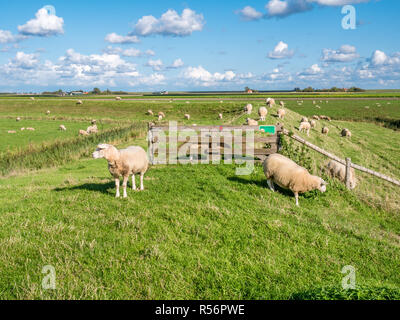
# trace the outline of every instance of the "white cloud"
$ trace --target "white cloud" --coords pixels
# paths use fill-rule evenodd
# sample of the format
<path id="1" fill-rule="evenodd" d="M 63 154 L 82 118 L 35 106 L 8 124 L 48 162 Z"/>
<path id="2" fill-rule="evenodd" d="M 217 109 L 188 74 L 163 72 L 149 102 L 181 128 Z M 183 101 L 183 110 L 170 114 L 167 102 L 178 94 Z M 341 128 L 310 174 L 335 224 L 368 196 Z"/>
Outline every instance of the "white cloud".
<path id="1" fill-rule="evenodd" d="M 264 6 L 267 11 L 267 17 L 276 17 L 281 18 L 286 17 L 290 15 L 307 11 L 312 10 L 315 4 L 321 6 L 341 6 L 349 4 L 355 4 L 368 2 L 371 0 L 271 0 Z"/>
<path id="2" fill-rule="evenodd" d="M 155 34 L 163 35 L 182 36 L 186 36 L 190 35 L 195 31 L 202 31 L 204 24 L 204 19 L 202 14 L 198 14 L 194 11 L 188 8 L 183 10 L 181 16 L 174 10 L 170 9 L 161 15 L 162 16 L 158 19 L 153 16 L 143 16 L 136 24 L 134 29 L 136 34 L 143 36 L 147 36 Z"/>
<path id="3" fill-rule="evenodd" d="M 263 13 L 257 11 L 257 10 L 250 6 L 247 6 L 242 9 L 236 12 L 237 13 L 238 13 L 243 20 L 248 21 L 258 20 L 262 18 L 263 17 Z"/>
<path id="4" fill-rule="evenodd" d="M 231 81 L 237 79 L 237 75 L 233 71 L 229 70 L 223 73 L 215 72 L 216 73 L 211 73 L 205 69 L 201 66 L 195 67 L 190 66 L 185 69 L 183 73 L 183 77 L 191 81 L 193 81 L 197 84 L 203 86 L 208 86 L 213 85 L 219 82 Z"/>
<path id="5" fill-rule="evenodd" d="M 184 64 L 182 60 L 182 59 L 179 58 L 175 60 L 174 61 L 168 68 L 176 69 L 182 67 Z"/>
<path id="6" fill-rule="evenodd" d="M 151 56 L 155 55 L 154 51 L 150 50 L 146 50 L 145 52 L 140 51 L 139 49 L 133 48 L 124 49 L 120 47 L 117 47 L 107 46 L 103 51 L 108 54 L 116 54 L 121 55 L 125 57 L 134 57 Z"/>
<path id="7" fill-rule="evenodd" d="M 25 24 L 18 27 L 19 32 L 24 35 L 39 36 L 49 36 L 62 34 L 64 33 L 63 26 L 64 22 L 63 18 L 57 16 L 48 12 L 45 8 L 41 8 L 35 15 L 35 18 L 30 20 Z"/>
<path id="8" fill-rule="evenodd" d="M 280 41 L 275 47 L 273 51 L 269 52 L 268 57 L 268 58 L 273 59 L 281 59 L 290 58 L 294 55 L 294 51 L 288 49 L 288 45 L 282 41 Z"/>
<path id="9" fill-rule="evenodd" d="M 23 52 L 17 52 L 15 58 L 13 58 L 11 64 L 15 67 L 25 69 L 31 69 L 35 67 L 39 62 L 39 61 L 36 54 L 27 54 Z"/>
<path id="10" fill-rule="evenodd" d="M 125 36 L 119 35 L 115 33 L 111 33 L 106 35 L 105 40 L 106 41 L 110 43 L 117 44 L 121 44 L 138 43 L 140 42 L 139 38 L 135 35 L 131 35 Z"/>
<path id="11" fill-rule="evenodd" d="M 26 37 L 19 35 L 13 35 L 10 31 L 6 30 L 0 30 L 0 44 L 6 44 L 18 42 L 26 38 Z"/>
<path id="12" fill-rule="evenodd" d="M 145 51 L 145 54 L 149 56 L 155 56 L 155 52 L 153 50 L 149 49 Z"/>
<path id="13" fill-rule="evenodd" d="M 359 54 L 356 52 L 356 48 L 354 46 L 348 45 L 343 45 L 337 50 L 327 49 L 323 49 L 323 51 L 321 60 L 325 62 L 349 62 L 353 61 L 358 58 L 359 58 Z"/>
<path id="14" fill-rule="evenodd" d="M 155 71 L 160 71 L 162 69 L 163 65 L 162 61 L 160 59 L 154 60 L 150 59 L 146 64 L 146 66 L 148 66 L 152 68 L 154 72 Z"/>
<path id="15" fill-rule="evenodd" d="M 166 79 L 164 75 L 159 73 L 155 73 L 148 76 L 144 76 L 136 79 L 134 81 L 130 81 L 129 84 L 131 86 L 137 86 L 142 84 L 147 85 L 153 86 L 155 85 L 164 84 Z"/>

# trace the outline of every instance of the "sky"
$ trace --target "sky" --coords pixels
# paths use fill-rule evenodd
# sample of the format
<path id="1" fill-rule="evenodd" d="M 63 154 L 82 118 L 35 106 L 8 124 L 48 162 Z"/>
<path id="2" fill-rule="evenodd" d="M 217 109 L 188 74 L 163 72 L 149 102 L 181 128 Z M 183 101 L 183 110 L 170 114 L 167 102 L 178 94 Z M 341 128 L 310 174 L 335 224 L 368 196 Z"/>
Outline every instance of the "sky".
<path id="1" fill-rule="evenodd" d="M 126 0 L 102 1 L 64 1 L 52 0 L 46 1 L 0 1 L 0 92 L 38 92 L 56 90 L 90 90 L 94 88 L 131 91 L 222 90 L 242 90 L 246 86 L 260 90 L 290 90 L 296 87 L 326 88 L 355 86 L 367 89 L 379 89 L 400 88 L 400 43 L 398 35 L 400 28 L 400 0 L 316 0 L 210 1 Z"/>

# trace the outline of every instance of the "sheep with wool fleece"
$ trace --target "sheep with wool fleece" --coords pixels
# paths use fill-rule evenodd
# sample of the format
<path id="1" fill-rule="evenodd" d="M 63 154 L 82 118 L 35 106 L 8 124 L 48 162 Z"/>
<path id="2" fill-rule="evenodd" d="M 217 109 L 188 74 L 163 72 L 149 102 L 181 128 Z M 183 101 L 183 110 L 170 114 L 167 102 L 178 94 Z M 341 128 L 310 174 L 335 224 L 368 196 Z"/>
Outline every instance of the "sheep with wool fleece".
<path id="1" fill-rule="evenodd" d="M 260 117 L 260 121 L 264 121 L 266 120 L 266 116 L 268 113 L 268 111 L 266 107 L 260 107 L 258 111 L 258 113 Z"/>
<path id="2" fill-rule="evenodd" d="M 252 104 L 248 104 L 244 107 L 244 111 L 248 114 L 251 114 L 252 112 L 252 108 L 253 108 Z"/>
<path id="3" fill-rule="evenodd" d="M 278 118 L 283 119 L 284 119 L 284 118 L 286 114 L 286 113 L 285 109 L 281 109 L 283 108 L 277 110 L 277 112 Z"/>
<path id="4" fill-rule="evenodd" d="M 119 150 L 115 147 L 109 144 L 98 144 L 96 151 L 91 155 L 96 159 L 103 158 L 107 159 L 109 172 L 115 178 L 116 192 L 116 197 L 120 197 L 119 187 L 120 185 L 120 176 L 123 176 L 123 197 L 127 198 L 127 183 L 130 175 L 132 175 L 132 189 L 136 191 L 135 174 L 140 174 L 140 190 L 144 190 L 143 179 L 145 174 L 149 167 L 149 163 L 146 151 L 142 148 L 138 146 L 132 146 Z"/>
<path id="5" fill-rule="evenodd" d="M 309 136 L 309 132 L 311 128 L 311 124 L 308 122 L 301 122 L 299 127 L 299 131 L 301 132 L 304 131 L 308 134 L 306 135 Z"/>
<path id="6" fill-rule="evenodd" d="M 346 166 L 334 160 L 330 160 L 326 166 L 326 167 L 328 171 L 331 176 L 336 178 L 340 181 L 344 183 L 345 183 L 346 179 Z M 350 188 L 353 189 L 356 187 L 357 181 L 354 168 L 350 168 Z"/>
<path id="7" fill-rule="evenodd" d="M 280 154 L 276 153 L 277 154 L 272 154 L 265 159 L 263 165 L 264 173 L 267 179 L 267 184 L 272 191 L 275 191 L 274 187 L 274 183 L 283 188 L 291 190 L 295 197 L 297 206 L 299 206 L 298 201 L 298 194 L 313 190 L 318 190 L 322 192 L 326 192 L 326 182 L 320 177 L 312 175 L 304 168 L 298 165 L 290 159 Z"/>

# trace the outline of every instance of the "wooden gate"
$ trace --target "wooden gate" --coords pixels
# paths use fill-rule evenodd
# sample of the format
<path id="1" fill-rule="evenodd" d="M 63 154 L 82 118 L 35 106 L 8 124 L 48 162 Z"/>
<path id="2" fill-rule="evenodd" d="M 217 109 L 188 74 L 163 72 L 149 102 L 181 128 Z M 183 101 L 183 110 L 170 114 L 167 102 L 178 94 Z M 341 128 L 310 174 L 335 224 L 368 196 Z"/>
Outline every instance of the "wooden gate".
<path id="1" fill-rule="evenodd" d="M 246 125 L 240 126 L 229 125 L 185 126 L 157 126 L 149 123 L 148 140 L 149 159 L 151 164 L 161 164 L 183 162 L 192 162 L 198 160 L 203 164 L 211 163 L 217 163 L 222 160 L 228 164 L 230 160 L 253 161 L 263 162 L 267 155 L 278 152 L 280 145 L 280 134 L 283 129 L 282 125 L 270 125 L 250 126 Z"/>

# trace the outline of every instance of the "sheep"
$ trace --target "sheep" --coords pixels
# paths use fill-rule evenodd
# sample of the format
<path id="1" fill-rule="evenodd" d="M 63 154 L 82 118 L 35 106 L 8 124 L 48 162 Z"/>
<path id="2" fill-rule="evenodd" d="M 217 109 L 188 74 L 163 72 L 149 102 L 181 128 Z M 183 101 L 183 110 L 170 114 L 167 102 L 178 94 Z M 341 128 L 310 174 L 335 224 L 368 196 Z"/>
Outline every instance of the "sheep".
<path id="1" fill-rule="evenodd" d="M 22 119 L 19 117 L 17 117 L 16 120 L 18 122 Z"/>
<path id="2" fill-rule="evenodd" d="M 59 127 L 59 130 L 64 131 L 66 131 L 66 127 L 65 126 L 61 124 Z"/>
<path id="3" fill-rule="evenodd" d="M 258 113 L 260 117 L 260 121 L 264 121 L 266 120 L 266 116 L 268 112 L 267 108 L 265 107 L 260 107 L 258 111 Z"/>
<path id="4" fill-rule="evenodd" d="M 316 120 L 320 120 L 320 117 L 318 115 L 314 115 L 313 114 L 312 119 Z"/>
<path id="5" fill-rule="evenodd" d="M 17 132 L 13 130 L 9 130 L 8 133 L 10 134 L 14 134 Z"/>
<path id="6" fill-rule="evenodd" d="M 320 116 L 321 121 L 322 120 L 326 120 L 331 121 L 331 118 L 329 116 L 321 115 Z"/>
<path id="7" fill-rule="evenodd" d="M 19 130 L 24 131 L 25 129 L 25 127 L 23 127 Z"/>
<path id="8" fill-rule="evenodd" d="M 91 122 L 92 125 L 95 125 L 97 121 L 94 119 L 92 119 Z"/>
<path id="9" fill-rule="evenodd" d="M 90 134 L 86 131 L 81 129 L 80 131 L 79 129 L 79 135 L 87 136 Z"/>
<path id="10" fill-rule="evenodd" d="M 253 108 L 252 104 L 248 104 L 244 107 L 244 111 L 248 114 L 251 114 L 252 112 L 252 108 Z"/>
<path id="11" fill-rule="evenodd" d="M 222 99 L 221 101 L 220 99 L 220 103 L 223 103 Z"/>
<path id="12" fill-rule="evenodd" d="M 252 126 L 257 126 L 258 124 L 259 123 L 255 120 L 250 118 L 247 118 L 246 121 L 247 125 Z"/>
<path id="13" fill-rule="evenodd" d="M 78 105 L 82 105 L 83 104 L 82 100 L 79 100 L 75 103 Z"/>
<path id="14" fill-rule="evenodd" d="M 298 165 L 290 159 L 280 154 L 276 153 L 268 156 L 264 161 L 263 165 L 264 173 L 267 179 L 267 183 L 271 191 L 275 192 L 274 183 L 281 187 L 292 191 L 296 200 L 296 206 L 299 206 L 298 199 L 298 194 L 313 190 L 318 190 L 322 192 L 326 192 L 326 182 L 320 177 L 312 175 L 304 168 Z"/>
<path id="15" fill-rule="evenodd" d="M 96 124 L 93 125 L 88 127 L 86 131 L 88 134 L 97 133 L 98 133 L 98 128 Z"/>
<path id="16" fill-rule="evenodd" d="M 277 112 L 278 118 L 279 118 L 283 119 L 286 114 L 286 113 L 285 109 L 278 109 Z"/>
<path id="17" fill-rule="evenodd" d="M 190 104 L 190 101 L 186 101 L 186 104 Z"/>
<path id="18" fill-rule="evenodd" d="M 300 122 L 308 122 L 309 121 L 307 117 L 302 117 Z"/>
<path id="19" fill-rule="evenodd" d="M 282 101 L 279 102 L 281 103 L 279 103 L 281 107 L 284 107 L 285 105 L 286 104 Z"/>
<path id="20" fill-rule="evenodd" d="M 162 121 L 163 118 L 162 115 L 158 115 L 158 121 Z"/>
<path id="21" fill-rule="evenodd" d="M 50 110 L 47 110 L 46 113 L 46 115 L 49 115 L 51 113 Z"/>
<path id="22" fill-rule="evenodd" d="M 153 116 L 154 115 L 153 111 L 149 109 L 147 112 L 147 114 Z"/>
<path id="23" fill-rule="evenodd" d="M 311 126 L 309 122 L 301 122 L 299 128 L 300 133 L 301 131 L 305 131 L 307 134 L 307 136 L 309 136 L 309 132 L 311 128 Z"/>
<path id="24" fill-rule="evenodd" d="M 276 105 L 274 104 L 276 104 L 274 99 L 272 98 L 267 98 L 266 100 L 266 104 L 268 107 L 272 107 Z"/>
<path id="25" fill-rule="evenodd" d="M 27 128 L 26 129 L 26 130 L 31 131 L 35 131 L 35 128 L 29 127 Z"/>
<path id="26" fill-rule="evenodd" d="M 344 128 L 341 132 L 341 136 L 344 137 L 348 137 L 350 138 L 352 134 L 351 133 L 347 128 Z"/>
<path id="27" fill-rule="evenodd" d="M 325 126 L 325 127 L 322 128 L 321 133 L 327 135 L 329 132 L 329 128 Z"/>
<path id="28" fill-rule="evenodd" d="M 218 118 L 222 120 L 223 118 L 223 114 L 221 113 L 219 113 Z"/>
<path id="29" fill-rule="evenodd" d="M 313 101 L 314 106 L 316 103 L 316 101 Z"/>
<path id="30" fill-rule="evenodd" d="M 135 174 L 140 174 L 140 190 L 144 190 L 143 179 L 145 174 L 149 167 L 149 163 L 146 151 L 142 148 L 138 146 L 132 146 L 119 150 L 113 146 L 108 144 L 98 144 L 96 151 L 91 155 L 96 159 L 103 158 L 107 159 L 109 171 L 115 180 L 116 189 L 116 193 L 115 197 L 120 197 L 119 189 L 120 183 L 120 176 L 123 176 L 123 197 L 127 198 L 127 183 L 130 175 L 132 175 L 132 190 L 136 190 L 135 178 Z"/>
<path id="31" fill-rule="evenodd" d="M 336 178 L 345 183 L 346 177 L 346 166 L 334 160 L 330 160 L 328 164 L 326 166 L 328 172 L 331 176 Z M 354 169 L 352 167 L 350 170 L 350 189 L 354 189 L 356 187 L 357 181 Z"/>
<path id="32" fill-rule="evenodd" d="M 30 97 L 30 100 L 34 101 L 36 99 L 34 97 Z"/>
<path id="33" fill-rule="evenodd" d="M 190 120 L 190 114 L 185 114 L 184 116 L 186 120 Z"/>
<path id="34" fill-rule="evenodd" d="M 164 113 L 160 111 L 159 113 L 158 111 L 158 116 L 163 116 L 161 117 L 165 118 L 165 114 Z"/>
<path id="35" fill-rule="evenodd" d="M 316 121 L 315 120 L 311 120 L 310 123 L 311 128 L 315 128 L 316 126 Z"/>
<path id="36" fill-rule="evenodd" d="M 120 101 L 122 100 L 121 97 L 117 96 L 116 98 L 115 96 L 115 100 Z"/>

